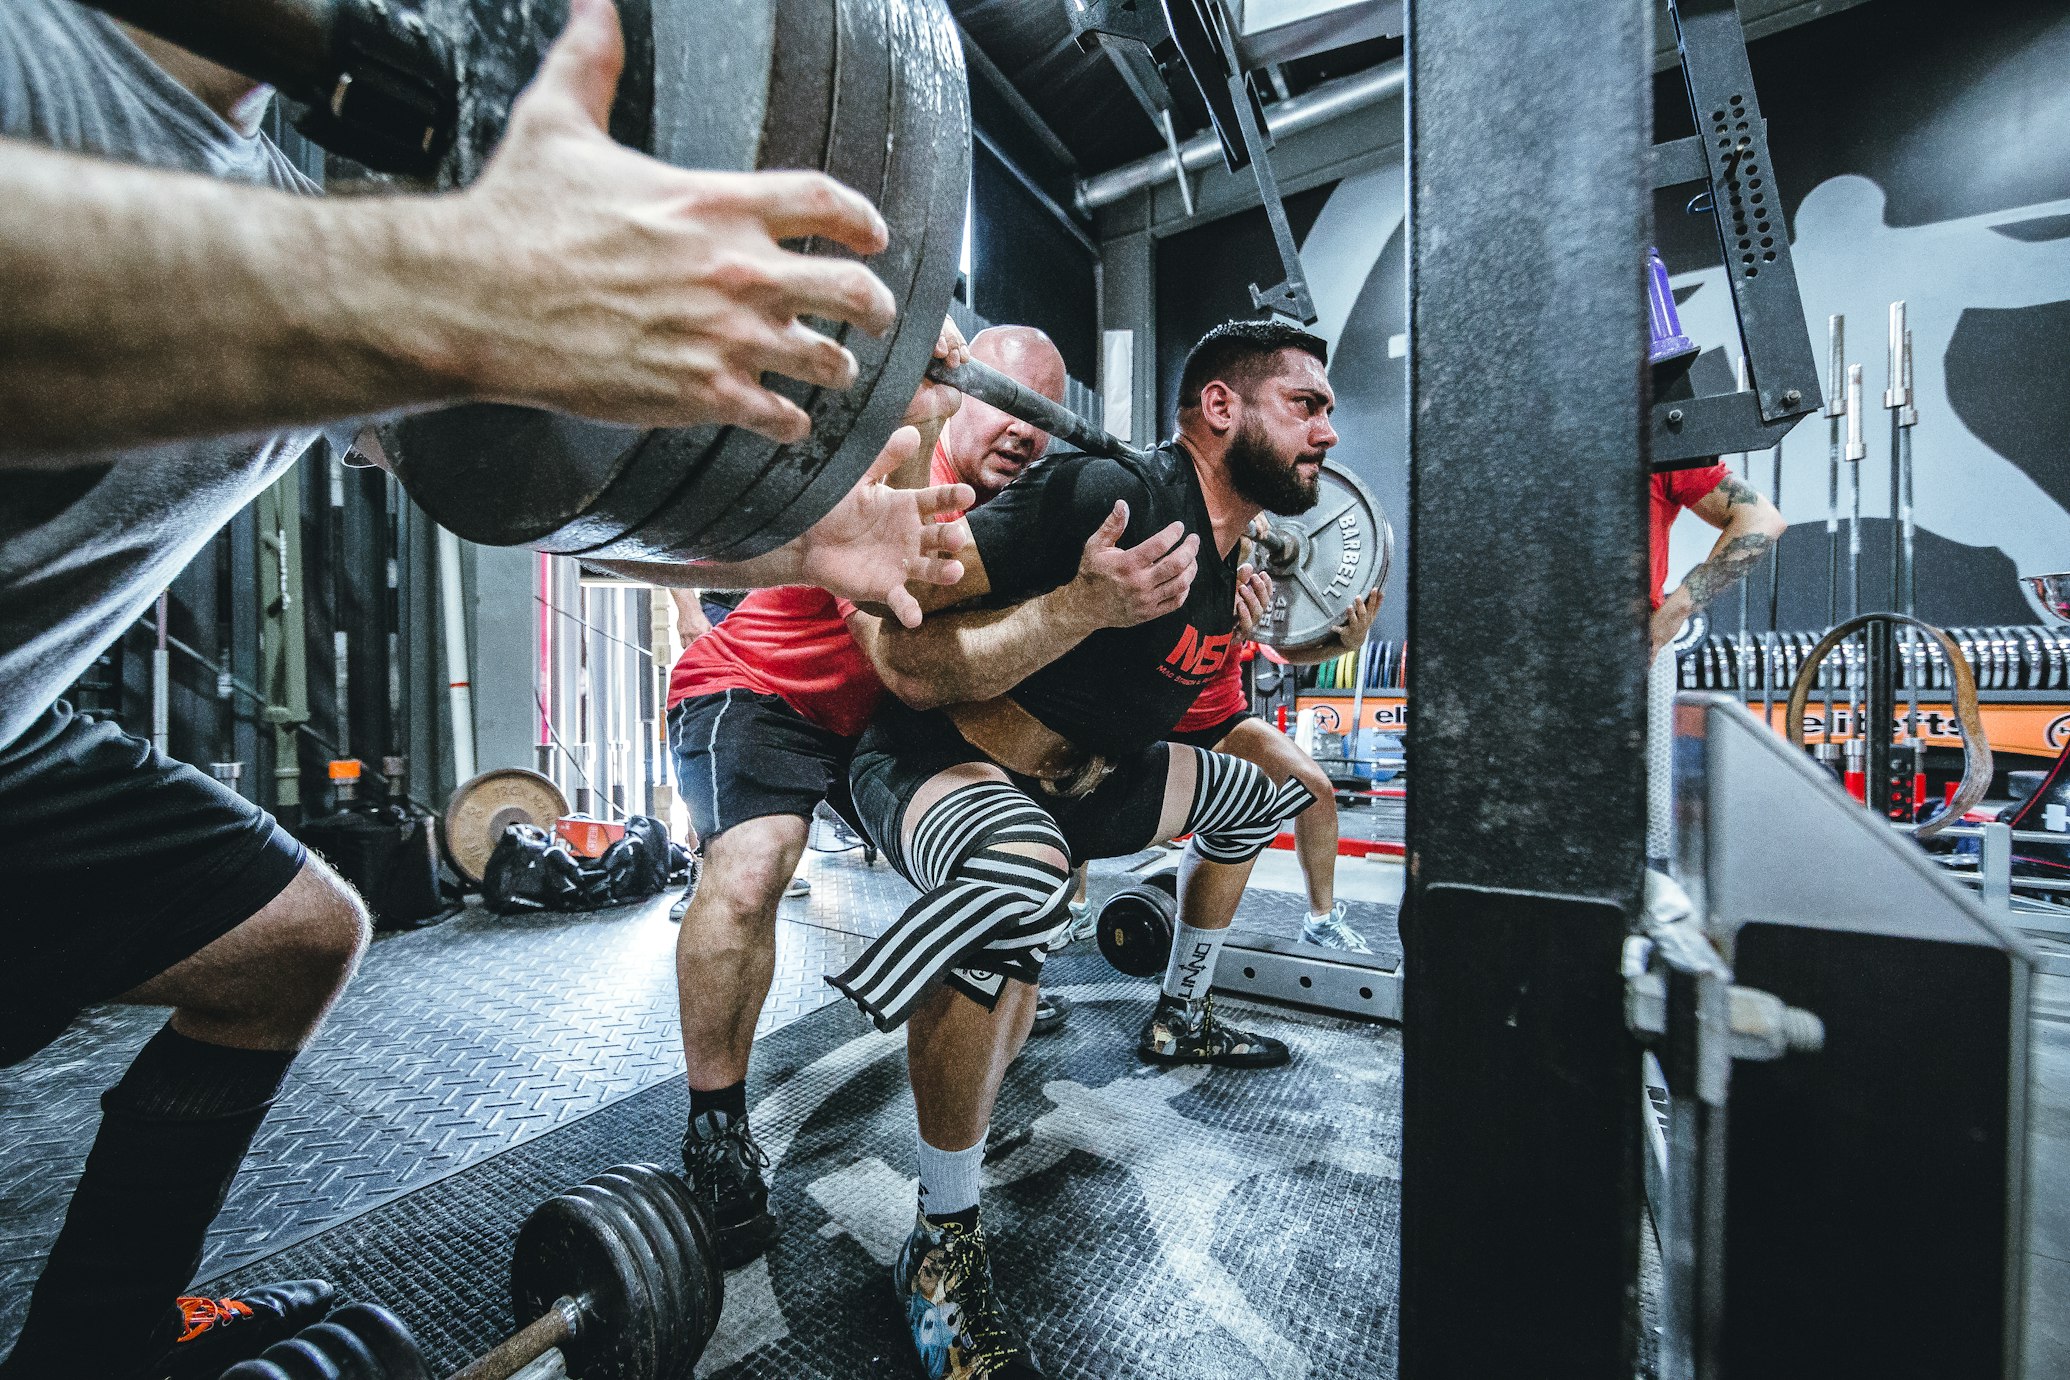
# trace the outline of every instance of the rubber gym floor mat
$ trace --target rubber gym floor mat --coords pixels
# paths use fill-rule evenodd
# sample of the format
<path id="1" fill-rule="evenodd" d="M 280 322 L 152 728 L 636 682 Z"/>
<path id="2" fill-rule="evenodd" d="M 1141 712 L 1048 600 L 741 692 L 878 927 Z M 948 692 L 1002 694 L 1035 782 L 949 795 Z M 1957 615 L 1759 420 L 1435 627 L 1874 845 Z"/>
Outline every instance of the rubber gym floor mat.
<path id="1" fill-rule="evenodd" d="M 987 1214 L 999 1287 L 1057 1380 L 1363 1379 L 1393 1375 L 1398 1220 L 1399 1037 L 1391 1028 L 1226 1004 L 1229 1016 L 1289 1040 L 1297 1060 L 1276 1072 L 1145 1068 L 1131 1052 L 1152 995 L 1150 984 L 1119 978 L 1082 945 L 1051 960 L 1049 986 L 1076 1002 L 1062 1030 L 1032 1041 L 1006 1080 L 987 1166 Z M 728 1276 L 725 1314 L 698 1373 L 730 1380 L 846 1380 L 917 1375 L 888 1282 L 889 1262 L 912 1223 L 912 1129 L 901 1036 L 879 1034 L 844 1003 L 789 1026 L 758 1045 L 750 1114 L 771 1161 L 772 1201 L 784 1228 L 769 1256 Z M 686 1109 L 681 1083 L 672 1079 L 264 1259 L 219 1284 L 315 1274 L 394 1307 L 416 1329 L 438 1372 L 455 1367 L 512 1328 L 505 1283 L 510 1242 L 532 1203 L 616 1161 L 675 1162 Z"/>
<path id="2" fill-rule="evenodd" d="M 595 913 L 499 917 L 475 910 L 431 929 L 379 937 L 322 1032 L 297 1064 L 209 1236 L 203 1272 L 222 1271 L 681 1073 L 682 1063 L 673 961 L 676 927 L 665 919 L 671 897 Z M 0 1077 L 0 1352 L 11 1343 L 97 1127 L 100 1095 L 165 1017 L 163 1009 L 110 1007 L 93 1008 L 51 1047 Z M 760 1028 L 773 1029 L 838 998 L 822 977 L 847 965 L 904 903 L 855 906 L 843 931 L 804 922 L 800 901 L 789 901 L 779 928 L 777 979 Z M 813 876 L 862 868 L 858 858 L 814 860 Z"/>

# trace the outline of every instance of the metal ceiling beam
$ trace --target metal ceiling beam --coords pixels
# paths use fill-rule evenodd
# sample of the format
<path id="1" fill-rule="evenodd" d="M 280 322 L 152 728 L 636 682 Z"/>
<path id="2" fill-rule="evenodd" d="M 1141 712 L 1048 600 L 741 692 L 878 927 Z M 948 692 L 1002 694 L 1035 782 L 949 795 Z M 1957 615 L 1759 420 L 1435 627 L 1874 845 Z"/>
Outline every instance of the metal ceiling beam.
<path id="1" fill-rule="evenodd" d="M 1079 168 L 1076 156 L 967 31 L 958 25 L 968 69 L 1000 98 L 1027 130 L 1060 165 L 1075 176 Z"/>
<path id="2" fill-rule="evenodd" d="M 1398 59 L 1350 76 L 1328 82 L 1267 108 L 1267 132 L 1275 141 L 1400 95 L 1407 75 L 1402 61 Z M 1161 184 L 1175 177 L 1175 162 L 1170 152 L 1161 152 L 1080 181 L 1076 200 L 1079 207 L 1088 212 L 1118 201 L 1136 191 Z M 1219 138 L 1210 129 L 1180 145 L 1180 161 L 1189 173 L 1223 163 Z"/>

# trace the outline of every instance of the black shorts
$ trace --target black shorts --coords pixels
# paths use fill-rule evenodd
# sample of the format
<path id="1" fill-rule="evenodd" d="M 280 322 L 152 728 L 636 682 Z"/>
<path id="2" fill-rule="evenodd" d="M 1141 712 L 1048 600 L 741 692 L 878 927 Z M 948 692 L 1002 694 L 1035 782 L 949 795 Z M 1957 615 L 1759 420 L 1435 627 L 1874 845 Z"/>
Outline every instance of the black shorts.
<path id="1" fill-rule="evenodd" d="M 992 763 L 988 756 L 968 743 L 944 713 L 915 711 L 895 700 L 888 700 L 857 744 L 849 778 L 857 819 L 881 851 L 905 874 L 900 842 L 906 809 L 924 784 L 945 769 L 966 762 Z M 1120 762 L 1091 793 L 1076 799 L 1050 794 L 1039 780 L 1008 772 L 1008 780 L 1052 817 L 1065 838 L 1073 865 L 1090 859 L 1125 856 L 1149 846 L 1156 839 L 1168 778 L 1169 749 L 1159 742 Z"/>
<path id="2" fill-rule="evenodd" d="M 684 699 L 668 710 L 668 722 L 679 792 L 701 841 L 707 841 L 735 824 L 770 815 L 793 815 L 810 820 L 819 801 L 826 799 L 845 812 L 847 770 L 854 742 L 810 721 L 780 697 L 737 688 Z"/>
<path id="3" fill-rule="evenodd" d="M 0 1065 L 18 1062 L 56 1038 L 83 1007 L 119 996 L 188 958 L 257 913 L 282 892 L 303 866 L 307 851 L 266 812 L 207 775 L 155 752 L 149 743 L 109 723 L 78 715 L 60 701 L 0 755 L 0 920 L 9 954 L 0 968 Z"/>
<path id="4" fill-rule="evenodd" d="M 1175 730 L 1166 735 L 1167 741 L 1185 744 L 1205 750 L 1214 750 L 1225 737 L 1245 720 L 1259 717 L 1254 711 L 1246 708 L 1207 728 L 1187 731 Z"/>

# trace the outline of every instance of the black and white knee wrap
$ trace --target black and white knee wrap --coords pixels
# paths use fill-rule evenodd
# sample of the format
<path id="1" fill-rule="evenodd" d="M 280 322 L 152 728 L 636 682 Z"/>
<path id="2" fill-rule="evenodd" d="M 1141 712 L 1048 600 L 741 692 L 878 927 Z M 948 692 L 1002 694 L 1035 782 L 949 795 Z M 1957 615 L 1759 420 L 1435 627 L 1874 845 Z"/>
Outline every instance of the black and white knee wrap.
<path id="1" fill-rule="evenodd" d="M 1196 749 L 1199 767 L 1193 802 L 1186 826 L 1193 836 L 1191 847 L 1204 859 L 1225 864 L 1251 861 L 1273 843 L 1281 825 L 1314 803 L 1314 793 L 1296 777 L 1275 788 L 1267 775 L 1253 763 L 1226 754 Z"/>
<path id="2" fill-rule="evenodd" d="M 930 983 L 941 976 L 989 1009 L 1009 977 L 1036 982 L 1051 943 L 1068 925 L 1069 868 L 1005 848 L 1006 844 L 1042 844 L 1068 857 L 1065 841 L 1051 817 L 1012 786 L 989 781 L 955 789 L 937 802 L 920 821 L 900 870 L 923 893 L 847 971 L 828 980 L 852 1000 L 884 1031 L 903 1023 Z"/>

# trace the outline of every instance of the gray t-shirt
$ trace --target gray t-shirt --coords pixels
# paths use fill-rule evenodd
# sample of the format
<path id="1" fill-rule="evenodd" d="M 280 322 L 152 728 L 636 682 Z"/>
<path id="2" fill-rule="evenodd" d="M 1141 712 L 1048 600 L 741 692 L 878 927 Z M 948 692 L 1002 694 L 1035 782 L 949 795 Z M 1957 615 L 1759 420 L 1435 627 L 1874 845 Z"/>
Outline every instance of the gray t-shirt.
<path id="1" fill-rule="evenodd" d="M 0 471 L 0 753 L 26 729 L 146 607 L 237 511 L 289 467 L 315 434 L 302 432 L 110 452 L 63 471 Z M 63 0 L 0 0 L 0 134 L 65 150 L 306 192 L 315 188 L 268 139 L 243 137 L 158 67 L 107 16 Z"/>

